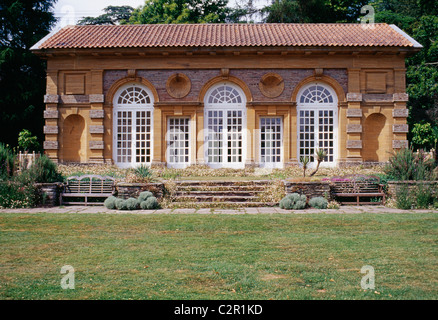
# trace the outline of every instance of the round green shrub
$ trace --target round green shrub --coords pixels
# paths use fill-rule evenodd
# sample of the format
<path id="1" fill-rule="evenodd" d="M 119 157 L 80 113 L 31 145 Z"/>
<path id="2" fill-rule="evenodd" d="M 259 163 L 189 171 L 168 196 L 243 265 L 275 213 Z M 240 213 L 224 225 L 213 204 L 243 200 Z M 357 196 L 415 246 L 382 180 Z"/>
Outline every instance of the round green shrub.
<path id="1" fill-rule="evenodd" d="M 108 197 L 104 202 L 104 206 L 109 209 L 116 209 L 116 205 L 115 203 L 117 199 L 116 197 L 112 196 Z"/>
<path id="2" fill-rule="evenodd" d="M 152 196 L 153 197 L 148 197 L 147 200 L 143 201 L 140 205 L 142 209 L 147 210 L 157 209 L 159 205 L 158 206 L 158 202 L 156 198 Z"/>
<path id="3" fill-rule="evenodd" d="M 126 200 L 122 199 L 118 199 L 115 201 L 115 205 L 118 210 L 127 210 L 127 207 Z"/>
<path id="4" fill-rule="evenodd" d="M 309 200 L 309 205 L 314 208 L 319 209 L 326 209 L 328 205 L 328 201 L 325 198 L 321 197 L 315 197 Z"/>
<path id="5" fill-rule="evenodd" d="M 133 198 L 130 198 L 126 200 L 126 206 L 128 210 L 134 210 L 138 209 L 138 203 L 137 199 Z"/>
<path id="6" fill-rule="evenodd" d="M 148 191 L 145 191 L 140 193 L 138 198 L 140 201 L 140 203 L 147 200 L 149 197 L 153 197 L 153 194 L 152 193 Z"/>
<path id="7" fill-rule="evenodd" d="M 293 209 L 296 210 L 304 209 L 306 206 L 307 198 L 305 195 L 301 195 L 297 193 L 293 193 L 285 196 L 280 202 L 280 208 L 284 209 L 289 210 Z"/>

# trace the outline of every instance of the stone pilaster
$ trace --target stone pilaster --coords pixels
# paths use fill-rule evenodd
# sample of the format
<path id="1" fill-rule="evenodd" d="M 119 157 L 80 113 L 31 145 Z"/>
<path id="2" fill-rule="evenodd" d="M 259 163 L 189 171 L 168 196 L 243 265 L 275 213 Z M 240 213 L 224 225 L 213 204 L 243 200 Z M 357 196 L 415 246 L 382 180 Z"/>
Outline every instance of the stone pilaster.
<path id="1" fill-rule="evenodd" d="M 89 162 L 94 163 L 105 163 L 105 143 L 104 138 L 105 132 L 104 121 L 105 117 L 104 108 L 104 102 L 105 98 L 103 92 L 103 70 L 91 70 L 91 92 L 89 95 L 90 110 L 89 119 L 89 125 L 88 130 L 92 139 L 89 144 L 90 154 Z"/>

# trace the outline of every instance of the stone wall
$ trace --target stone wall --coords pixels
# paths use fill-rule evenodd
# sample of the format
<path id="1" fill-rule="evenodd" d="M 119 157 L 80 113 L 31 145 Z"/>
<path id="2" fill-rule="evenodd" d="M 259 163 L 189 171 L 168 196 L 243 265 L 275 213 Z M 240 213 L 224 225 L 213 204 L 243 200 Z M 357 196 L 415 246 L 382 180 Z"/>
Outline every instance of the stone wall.
<path id="1" fill-rule="evenodd" d="M 330 183 L 321 181 L 309 182 L 294 182 L 284 181 L 285 186 L 286 194 L 295 193 L 304 194 L 310 199 L 314 197 L 331 197 L 330 187 Z"/>
<path id="2" fill-rule="evenodd" d="M 62 183 L 38 183 L 36 185 L 39 198 L 43 201 L 40 205 L 47 207 L 53 207 L 58 205 L 59 203 L 59 197 L 62 187 Z"/>
<path id="3" fill-rule="evenodd" d="M 161 199 L 164 195 L 164 183 L 118 183 L 116 186 L 117 195 L 119 198 L 126 199 L 131 198 L 129 197 L 137 198 L 142 191 L 148 191 L 152 192 L 157 199 Z"/>
<path id="4" fill-rule="evenodd" d="M 389 181 L 388 184 L 387 194 L 394 199 L 396 199 L 397 191 L 404 186 L 408 188 L 410 192 L 415 192 L 419 186 L 423 186 L 425 188 L 429 188 L 429 189 L 435 197 L 438 197 L 438 181 Z"/>

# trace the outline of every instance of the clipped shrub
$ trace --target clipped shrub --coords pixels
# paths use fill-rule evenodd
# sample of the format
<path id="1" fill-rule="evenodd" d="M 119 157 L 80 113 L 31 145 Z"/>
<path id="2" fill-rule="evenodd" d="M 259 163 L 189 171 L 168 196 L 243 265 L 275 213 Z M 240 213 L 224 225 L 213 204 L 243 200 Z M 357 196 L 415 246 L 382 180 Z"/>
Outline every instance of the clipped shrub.
<path id="1" fill-rule="evenodd" d="M 127 210 L 134 210 L 138 209 L 138 203 L 137 199 L 133 198 L 130 198 L 126 200 L 126 204 Z"/>
<path id="2" fill-rule="evenodd" d="M 116 202 L 117 198 L 113 196 L 111 196 L 107 198 L 104 202 L 104 206 L 108 209 L 116 209 Z"/>
<path id="3" fill-rule="evenodd" d="M 122 199 L 118 199 L 115 201 L 115 205 L 118 210 L 126 210 L 128 209 L 127 206 L 126 200 Z"/>
<path id="4" fill-rule="evenodd" d="M 157 209 L 159 207 L 158 202 L 156 198 L 152 196 L 153 197 L 148 197 L 147 200 L 143 201 L 140 205 L 142 209 L 147 210 Z"/>
<path id="5" fill-rule="evenodd" d="M 288 210 L 297 210 L 304 209 L 306 206 L 307 198 L 305 195 L 301 195 L 297 193 L 293 193 L 285 196 L 280 202 L 280 208 Z"/>
<path id="6" fill-rule="evenodd" d="M 321 197 L 314 197 L 309 200 L 309 204 L 312 208 L 321 209 L 326 209 L 328 206 L 328 202 L 325 198 Z"/>
<path id="7" fill-rule="evenodd" d="M 149 197 L 153 197 L 153 194 L 152 193 L 148 191 L 145 191 L 140 193 L 138 198 L 140 202 L 140 203 L 147 200 Z"/>

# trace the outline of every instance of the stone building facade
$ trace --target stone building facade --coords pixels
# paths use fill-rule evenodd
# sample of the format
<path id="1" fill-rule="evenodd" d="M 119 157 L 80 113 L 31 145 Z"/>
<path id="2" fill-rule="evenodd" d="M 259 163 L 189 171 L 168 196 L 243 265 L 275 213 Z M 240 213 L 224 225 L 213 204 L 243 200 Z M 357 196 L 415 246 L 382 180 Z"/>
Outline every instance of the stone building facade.
<path id="1" fill-rule="evenodd" d="M 252 25 L 230 24 L 197 25 L 70 26 L 50 34 L 32 48 L 34 53 L 47 60 L 47 88 L 44 132 L 46 136 L 44 147 L 50 157 L 58 162 L 113 163 L 124 168 L 140 165 L 163 165 L 180 168 L 195 164 L 206 164 L 214 168 L 256 166 L 278 168 L 298 163 L 301 157 L 309 157 L 314 164 L 316 150 L 323 149 L 328 153 L 323 165 L 332 166 L 387 161 L 391 151 L 407 146 L 407 99 L 405 77 L 405 58 L 421 49 L 421 45 L 395 26 L 382 24 L 369 28 L 356 24 L 260 24 Z"/>

